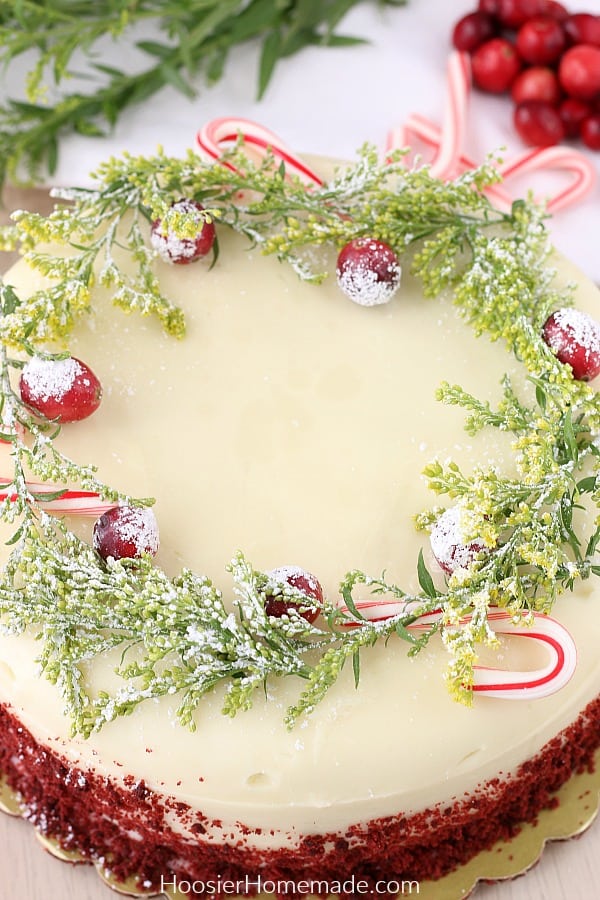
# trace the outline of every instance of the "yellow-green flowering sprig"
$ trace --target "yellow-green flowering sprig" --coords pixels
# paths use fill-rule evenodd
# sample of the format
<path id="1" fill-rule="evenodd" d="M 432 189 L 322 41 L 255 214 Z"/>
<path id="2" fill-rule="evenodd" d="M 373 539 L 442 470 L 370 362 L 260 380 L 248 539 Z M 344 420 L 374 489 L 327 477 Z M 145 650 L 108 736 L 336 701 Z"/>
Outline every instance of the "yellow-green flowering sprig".
<path id="1" fill-rule="evenodd" d="M 195 729 L 194 713 L 202 697 L 221 683 L 225 688 L 222 711 L 229 716 L 250 707 L 254 693 L 270 678 L 295 675 L 308 680 L 306 690 L 287 716 L 290 725 L 319 701 L 342 668 L 335 660 L 353 655 L 363 646 L 395 633 L 416 644 L 401 622 L 413 619 L 399 616 L 384 623 L 362 623 L 366 626 L 340 634 L 330 627 L 330 622 L 361 622 L 324 604 L 325 628 L 310 625 L 298 612 L 274 619 L 265 612 L 265 592 L 271 581 L 268 575 L 256 571 L 240 553 L 234 557 L 230 569 L 234 584 L 234 609 L 226 609 L 221 594 L 208 579 L 185 570 L 172 580 L 149 559 L 103 562 L 93 549 L 58 523 L 53 540 L 30 528 L 22 539 L 20 552 L 13 556 L 0 583 L 0 609 L 5 629 L 14 634 L 33 629 L 41 644 L 39 663 L 45 676 L 60 689 L 73 733 L 88 736 L 119 716 L 131 714 L 141 702 L 175 694 L 179 696 L 177 715 L 182 725 Z M 118 648 L 118 661 L 114 664 L 122 685 L 116 690 L 98 686 L 92 695 L 85 679 L 87 663 Z M 281 597 L 299 601 L 297 590 L 284 588 Z M 310 658 L 321 652 L 320 662 L 315 667 Z"/>
<path id="2" fill-rule="evenodd" d="M 0 281 L 0 331 L 3 339 L 0 343 L 0 437 L 10 448 L 10 464 L 12 472 L 2 472 L 2 491 L 9 495 L 0 504 L 0 520 L 15 525 L 16 529 L 10 540 L 16 544 L 25 534 L 37 531 L 52 541 L 54 537 L 55 521 L 43 513 L 40 504 L 60 498 L 71 485 L 76 484 L 82 489 L 96 492 L 105 501 L 111 503 L 150 503 L 150 500 L 135 501 L 131 497 L 108 486 L 97 478 L 95 466 L 76 463 L 61 452 L 55 440 L 61 430 L 57 424 L 37 416 L 24 404 L 14 383 L 28 355 L 32 353 L 32 348 L 26 337 L 17 342 L 7 335 L 4 325 L 6 320 L 17 315 L 21 301 L 12 288 Z M 37 491 L 32 484 L 36 480 L 53 485 L 57 489 L 52 493 Z M 9 348 L 21 352 L 16 356 L 11 355 Z"/>
<path id="3" fill-rule="evenodd" d="M 308 191 L 299 179 L 290 177 L 268 156 L 257 165 L 245 156 L 242 141 L 218 164 L 205 164 L 191 151 L 183 159 L 166 156 L 161 150 L 154 158 L 126 155 L 108 160 L 93 174 L 95 189 L 56 190 L 57 206 L 48 217 L 21 211 L 12 216 L 15 224 L 0 230 L 0 244 L 20 247 L 30 265 L 50 279 L 49 285 L 22 302 L 16 315 L 5 320 L 6 340 L 17 344 L 26 334 L 31 344 L 65 340 L 78 317 L 88 309 L 91 288 L 96 281 L 110 289 L 116 305 L 125 311 L 158 316 L 168 334 L 183 337 L 185 325 L 181 311 L 161 293 L 152 251 L 147 244 L 148 224 L 157 219 L 165 220 L 179 238 L 189 237 L 197 228 L 197 213 L 182 214 L 171 211 L 171 203 L 183 197 L 201 202 L 208 217 L 245 235 L 252 244 L 292 265 L 301 277 L 317 282 L 327 276 L 327 265 L 314 256 L 315 247 L 340 247 L 353 237 L 368 235 L 389 242 L 400 254 L 413 245 L 421 248 L 415 262 L 415 271 L 423 277 L 426 293 L 433 295 L 438 289 L 459 279 L 464 256 L 477 250 L 478 231 L 495 227 L 513 228 L 515 217 L 493 210 L 479 189 L 498 180 L 493 166 L 487 165 L 448 184 L 441 184 L 424 169 L 407 171 L 400 152 L 383 168 L 373 147 L 364 147 L 355 165 L 339 170 L 329 182 Z M 128 256 L 134 261 L 134 275 L 124 272 L 123 260 Z"/>
<path id="4" fill-rule="evenodd" d="M 539 377 L 535 379 L 535 401 L 528 405 L 518 399 L 508 379 L 504 380 L 504 398 L 496 411 L 456 386 L 442 385 L 438 396 L 443 402 L 464 407 L 468 411 L 467 430 L 472 434 L 489 425 L 514 434 L 516 476 L 505 476 L 494 467 L 480 467 L 465 475 L 455 463 L 433 462 L 424 470 L 432 489 L 459 502 L 469 526 L 465 540 L 479 538 L 487 547 L 472 566 L 451 576 L 443 602 L 446 618 L 453 610 L 456 616 L 467 615 L 476 598 L 487 597 L 487 604 L 505 607 L 514 614 L 529 611 L 549 612 L 558 594 L 573 587 L 575 581 L 600 572 L 595 553 L 600 540 L 599 520 L 585 537 L 574 522 L 586 494 L 597 506 L 600 457 L 589 422 L 597 423 L 598 397 L 588 386 L 571 388 L 571 382 L 553 381 L 549 378 L 558 363 L 547 355 L 544 347 L 538 357 Z M 468 702 L 473 698 L 468 690 L 479 638 L 472 632 L 472 623 L 456 632 L 442 627 L 445 642 L 452 655 L 449 679 L 455 696 Z M 420 517 L 421 527 L 432 526 L 436 514 Z"/>

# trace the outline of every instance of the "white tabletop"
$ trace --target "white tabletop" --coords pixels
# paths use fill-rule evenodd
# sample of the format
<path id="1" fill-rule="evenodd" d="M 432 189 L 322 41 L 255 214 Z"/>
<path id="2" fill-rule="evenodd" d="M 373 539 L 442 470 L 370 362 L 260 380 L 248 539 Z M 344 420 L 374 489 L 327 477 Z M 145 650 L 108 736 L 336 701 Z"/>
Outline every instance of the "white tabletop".
<path id="1" fill-rule="evenodd" d="M 197 129 L 206 121 L 224 115 L 247 117 L 266 125 L 297 150 L 348 159 L 365 140 L 382 147 L 388 131 L 416 111 L 441 124 L 443 115 L 445 72 L 451 26 L 458 17 L 476 6 L 474 0 L 410 0 L 408 8 L 380 9 L 375 2 L 359 5 L 344 20 L 344 32 L 369 38 L 370 45 L 343 49 L 310 48 L 278 65 L 273 82 L 261 103 L 255 101 L 257 51 L 252 45 L 235 51 L 227 67 L 225 80 L 209 90 L 199 86 L 198 98 L 191 102 L 168 87 L 145 106 L 129 110 L 112 135 L 101 140 L 70 136 L 63 141 L 55 183 L 80 184 L 88 182 L 88 172 L 109 155 L 127 150 L 133 153 L 152 153 L 160 143 L 168 153 L 179 154 L 192 146 Z M 0 900 L 105 900 L 110 895 L 88 867 L 71 868 L 43 854 L 26 823 L 0 816 Z M 523 878 L 501 884 L 480 886 L 476 893 L 478 900 L 590 900 L 600 896 L 600 872 L 596 864 L 600 851 L 600 825 L 596 824 L 579 840 L 549 846 L 540 864 Z M 550 223 L 554 243 L 591 277 L 600 283 L 600 206 L 598 185 L 588 200 L 559 215 Z M 471 105 L 466 151 L 479 161 L 489 152 L 505 146 L 509 155 L 523 149 L 511 126 L 512 108 L 508 100 L 473 95 Z M 102 61 L 135 68 L 143 63 L 142 54 L 108 47 Z M 7 94 L 18 94 L 22 73 L 17 66 L 10 70 Z M 585 0 L 585 10 L 600 13 L 600 0 Z M 600 175 L 600 154 L 586 153 Z M 549 187 L 545 180 L 533 186 L 542 195 Z"/>

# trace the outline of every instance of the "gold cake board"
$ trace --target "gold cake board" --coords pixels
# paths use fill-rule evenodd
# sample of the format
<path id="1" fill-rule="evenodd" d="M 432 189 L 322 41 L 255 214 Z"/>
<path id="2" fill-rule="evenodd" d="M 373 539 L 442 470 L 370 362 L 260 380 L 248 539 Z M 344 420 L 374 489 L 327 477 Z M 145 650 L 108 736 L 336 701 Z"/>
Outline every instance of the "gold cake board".
<path id="1" fill-rule="evenodd" d="M 556 794 L 559 806 L 541 812 L 535 825 L 524 825 L 517 836 L 508 842 L 500 841 L 489 850 L 480 853 L 468 863 L 439 881 L 420 881 L 418 892 L 419 900 L 460 900 L 469 896 L 479 881 L 500 881 L 524 874 L 539 860 L 547 842 L 572 838 L 580 835 L 592 824 L 598 812 L 600 792 L 600 749 L 596 752 L 594 771 L 575 775 Z M 188 895 L 173 889 L 160 894 L 140 890 L 134 878 L 127 882 L 116 881 L 105 867 L 99 863 L 94 865 L 100 878 L 114 891 L 123 895 L 142 898 L 161 897 L 170 900 L 181 900 Z M 36 837 L 45 850 L 59 860 L 75 864 L 90 863 L 78 853 L 63 850 L 56 841 L 35 831 Z M 20 816 L 24 813 L 16 793 L 0 779 L 0 811 L 13 816 Z M 403 896 L 409 896 L 408 884 Z"/>

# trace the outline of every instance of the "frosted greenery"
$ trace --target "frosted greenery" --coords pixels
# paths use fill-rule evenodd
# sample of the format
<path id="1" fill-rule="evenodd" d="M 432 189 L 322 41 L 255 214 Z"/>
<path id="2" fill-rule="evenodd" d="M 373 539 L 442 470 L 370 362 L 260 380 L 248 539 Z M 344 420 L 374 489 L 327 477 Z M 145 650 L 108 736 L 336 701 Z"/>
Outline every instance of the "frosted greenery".
<path id="1" fill-rule="evenodd" d="M 11 444 L 14 474 L 0 508 L 0 517 L 13 526 L 13 552 L 0 584 L 0 608 L 6 628 L 17 633 L 31 627 L 39 636 L 41 669 L 60 689 L 75 732 L 86 735 L 149 698 L 177 694 L 181 723 L 194 728 L 194 711 L 205 692 L 224 685 L 224 712 L 230 716 L 251 706 L 254 692 L 270 679 L 293 675 L 301 679 L 298 700 L 288 712 L 287 725 L 313 710 L 347 663 L 358 682 L 364 650 L 382 640 L 397 639 L 414 655 L 438 632 L 449 652 L 449 687 L 456 699 L 469 703 L 479 644 L 496 641 L 487 619 L 491 605 L 503 606 L 516 616 L 525 611 L 549 611 L 557 595 L 600 570 L 595 561 L 600 528 L 585 536 L 577 533 L 573 517 L 585 494 L 593 505 L 600 502 L 598 434 L 600 403 L 592 387 L 574 380 L 569 367 L 559 363 L 540 337 L 541 325 L 552 310 L 571 302 L 570 293 L 555 287 L 541 210 L 521 201 L 507 214 L 492 209 L 482 190 L 498 178 L 491 163 L 446 185 L 432 178 L 427 169 L 405 170 L 400 155 L 382 167 L 371 147 L 363 150 L 354 166 L 339 171 L 326 185 L 307 189 L 268 158 L 256 167 L 239 146 L 219 165 L 205 165 L 193 153 L 184 158 L 126 156 L 106 162 L 95 175 L 96 187 L 60 192 L 55 211 L 46 217 L 20 211 L 0 234 L 1 246 L 21 249 L 30 265 L 51 278 L 51 286 L 21 298 L 6 284 L 1 291 L 2 338 L 0 384 L 2 439 Z M 492 427 L 511 434 L 517 473 L 509 478 L 487 461 L 467 475 L 453 462 L 432 461 L 425 471 L 432 491 L 462 506 L 471 533 L 486 544 L 472 564 L 436 586 L 421 556 L 415 561 L 421 590 L 414 596 L 382 577 L 356 571 L 341 575 L 340 596 L 324 603 L 321 617 L 312 625 L 294 611 L 278 620 L 265 614 L 265 597 L 274 591 L 301 605 L 302 594 L 254 569 L 242 554 L 235 555 L 230 566 L 232 590 L 224 598 L 208 578 L 185 570 L 172 579 L 150 560 L 106 562 L 41 506 L 43 498 L 26 483 L 30 477 L 57 485 L 57 497 L 71 484 L 97 491 L 111 502 L 151 503 L 119 494 L 98 482 L 93 469 L 60 454 L 57 425 L 34 418 L 14 391 L 14 374 L 29 354 L 65 343 L 73 326 L 92 304 L 94 283 L 109 287 L 116 306 L 129 313 L 157 316 L 175 340 L 186 336 L 183 313 L 161 291 L 147 234 L 149 223 L 160 216 L 183 238 L 198 224 L 169 208 L 181 196 L 199 201 L 218 225 L 245 234 L 249 244 L 293 267 L 300 277 L 318 282 L 331 274 L 319 268 L 317 247 L 340 248 L 352 237 L 369 236 L 389 243 L 421 282 L 426 298 L 452 293 L 458 312 L 475 330 L 503 343 L 520 360 L 533 389 L 521 397 L 505 376 L 501 401 L 495 409 L 454 385 L 440 384 L 439 401 L 464 408 L 468 433 Z M 119 647 L 121 688 L 90 695 L 84 675 L 90 660 Z M 367 622 L 354 604 L 357 590 L 406 602 L 406 609 L 384 621 Z M 439 619 L 416 637 L 410 626 L 418 615 L 440 609 Z M 417 526 L 427 531 L 443 510 L 443 506 L 418 514 Z M 118 262 L 125 254 L 134 259 L 134 275 L 126 275 Z"/>

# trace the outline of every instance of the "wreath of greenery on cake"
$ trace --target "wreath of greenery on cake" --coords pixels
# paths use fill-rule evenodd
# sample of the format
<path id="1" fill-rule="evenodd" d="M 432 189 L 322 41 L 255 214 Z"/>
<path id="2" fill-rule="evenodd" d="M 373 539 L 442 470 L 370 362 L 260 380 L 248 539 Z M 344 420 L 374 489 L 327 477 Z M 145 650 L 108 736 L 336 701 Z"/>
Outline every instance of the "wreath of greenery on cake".
<path id="1" fill-rule="evenodd" d="M 308 190 L 269 157 L 257 165 L 245 156 L 242 142 L 219 164 L 207 165 L 191 153 L 185 158 L 123 156 L 106 162 L 95 174 L 96 188 L 56 191 L 58 203 L 49 217 L 19 211 L 0 235 L 3 249 L 21 248 L 29 265 L 50 278 L 49 286 L 21 298 L 9 284 L 1 285 L 0 371 L 1 439 L 10 443 L 15 471 L 0 507 L 0 518 L 13 526 L 12 552 L 0 580 L 0 612 L 5 630 L 17 634 L 32 628 L 40 641 L 40 669 L 60 690 L 75 733 L 86 736 L 148 699 L 177 693 L 181 723 L 194 729 L 194 712 L 203 694 L 224 683 L 224 713 L 232 715 L 251 706 L 254 691 L 272 677 L 299 675 L 305 682 L 285 720 L 289 727 L 317 705 L 347 663 L 359 681 L 360 650 L 396 635 L 414 655 L 438 632 L 449 651 L 448 685 L 455 698 L 470 703 L 478 645 L 497 641 L 487 618 L 492 607 L 501 606 L 517 618 L 534 611 L 548 612 L 558 594 L 600 570 L 594 562 L 600 526 L 584 538 L 573 528 L 573 515 L 585 495 L 600 504 L 599 451 L 594 439 L 600 428 L 600 401 L 595 391 L 555 357 L 540 334 L 551 311 L 570 304 L 572 290 L 555 288 L 542 209 L 519 200 L 507 215 L 492 208 L 483 190 L 498 179 L 492 162 L 445 184 L 432 178 L 427 168 L 407 170 L 400 154 L 382 166 L 373 148 L 364 148 L 354 165 L 340 169 L 328 183 Z M 264 608 L 273 581 L 238 552 L 231 561 L 232 595 L 226 601 L 207 577 L 185 570 L 172 579 L 149 558 L 106 560 L 68 529 L 66 522 L 41 508 L 49 493 L 34 493 L 28 478 L 60 486 L 55 497 L 74 484 L 116 504 L 152 504 L 118 492 L 98 480 L 94 467 L 67 460 L 55 440 L 61 428 L 31 412 L 14 387 L 15 376 L 29 357 L 65 347 L 74 324 L 90 307 L 94 282 L 107 287 L 122 310 L 157 316 L 173 339 L 185 338 L 184 314 L 161 293 L 148 236 L 150 223 L 160 218 L 181 239 L 197 234 L 199 216 L 179 212 L 171 204 L 181 196 L 200 202 L 206 210 L 203 216 L 244 235 L 250 244 L 292 266 L 301 278 L 318 282 L 329 274 L 315 268 L 315 246 L 339 249 L 358 236 L 387 242 L 420 281 L 425 298 L 451 292 L 459 313 L 477 333 L 502 341 L 521 362 L 533 387 L 530 399 L 518 396 L 507 375 L 497 409 L 451 384 L 440 385 L 438 400 L 464 408 L 470 435 L 490 426 L 512 434 L 517 474 L 507 478 L 490 463 L 466 475 L 455 463 L 432 462 L 425 471 L 432 491 L 462 505 L 470 531 L 486 548 L 447 578 L 443 590 L 437 589 L 421 555 L 416 563 L 421 591 L 416 596 L 360 570 L 346 573 L 339 588 L 345 609 L 324 600 L 320 617 L 311 624 L 298 611 L 307 598 L 292 585 L 278 584 L 275 589 L 292 604 L 287 615 L 274 618 Z M 120 689 L 91 696 L 83 671 L 91 659 L 115 647 L 121 648 Z M 410 612 L 368 622 L 355 604 L 356 589 L 411 602 Z M 116 245 L 136 262 L 133 277 L 122 271 L 111 252 Z M 409 627 L 417 617 L 438 609 L 442 614 L 417 636 Z M 416 517 L 417 528 L 430 530 L 444 508 L 437 507 Z"/>

